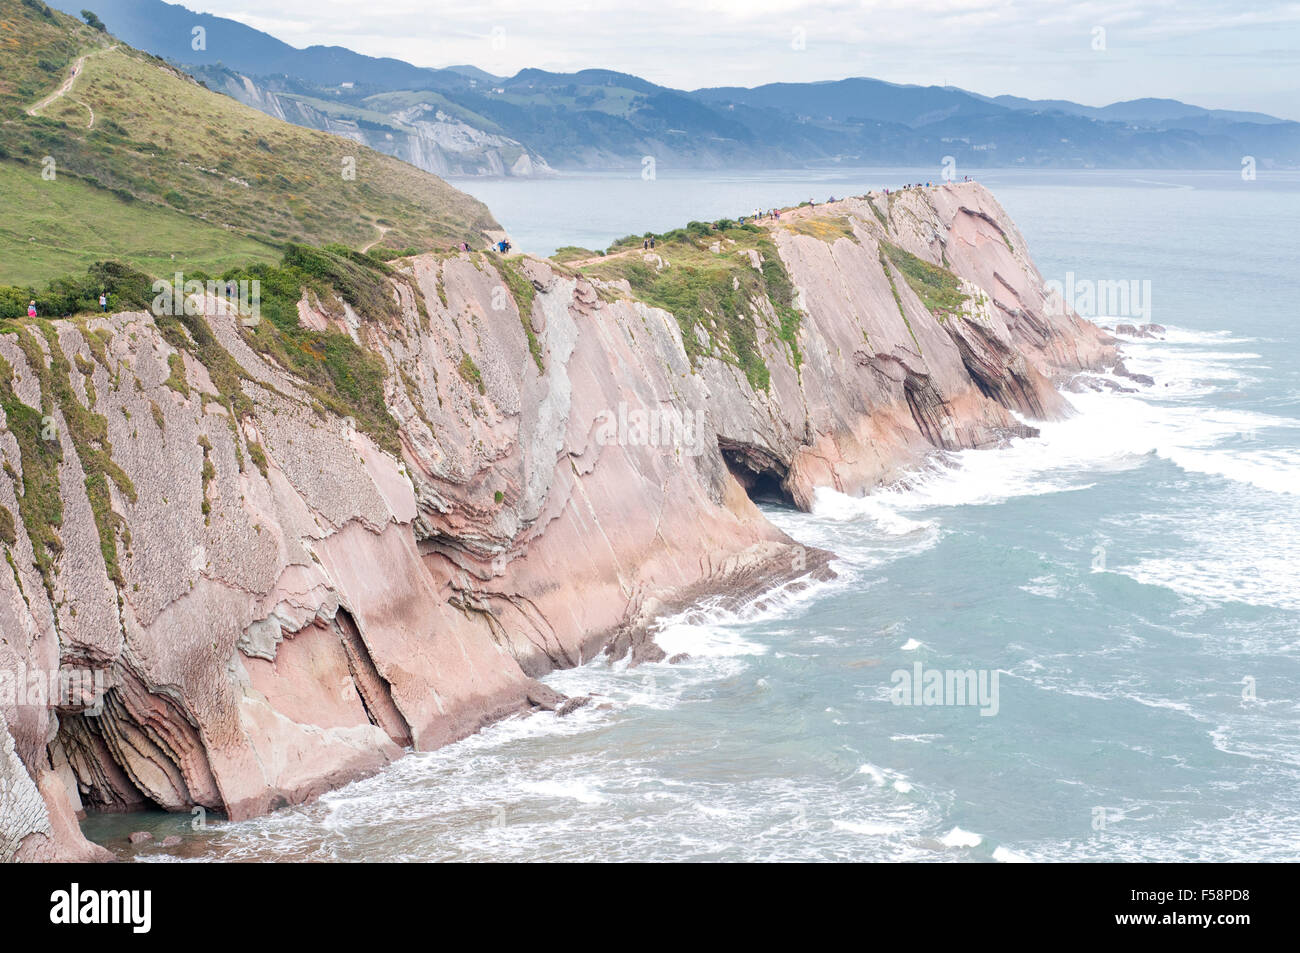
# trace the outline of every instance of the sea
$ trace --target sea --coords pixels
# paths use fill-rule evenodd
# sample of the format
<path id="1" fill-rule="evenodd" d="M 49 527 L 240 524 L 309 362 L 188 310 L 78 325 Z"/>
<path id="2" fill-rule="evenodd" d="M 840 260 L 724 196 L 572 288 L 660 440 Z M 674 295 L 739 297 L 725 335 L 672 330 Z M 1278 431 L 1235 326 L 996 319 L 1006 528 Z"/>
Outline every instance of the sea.
<path id="1" fill-rule="evenodd" d="M 1045 279 L 1071 289 L 1128 287 L 1134 294 L 1075 299 L 1099 325 L 1161 324 L 1158 337 L 1122 337 L 1127 368 L 1155 380 L 1130 392 L 1067 393 L 1076 413 L 1004 448 L 941 455 L 894 486 L 861 498 L 820 490 L 811 513 L 766 505 L 767 516 L 794 539 L 835 552 L 835 580 L 773 593 L 739 611 L 705 602 L 660 624 L 658 642 L 689 660 L 629 667 L 598 660 L 545 678 L 555 689 L 599 701 L 560 719 L 547 713 L 509 719 L 437 752 L 410 754 L 379 774 L 302 805 L 239 824 L 166 814 L 88 818 L 88 835 L 137 860 L 827 861 L 1006 862 L 1115 861 L 1296 861 L 1300 855 L 1300 308 L 1300 173 L 1225 172 L 978 170 L 1020 228 Z M 660 172 L 652 179 L 635 170 L 534 180 L 455 180 L 490 206 L 519 250 L 545 255 L 564 245 L 602 248 L 623 235 L 941 178 L 939 168 L 764 172 Z M 123 849 L 126 830 L 183 835 L 181 850 Z"/>

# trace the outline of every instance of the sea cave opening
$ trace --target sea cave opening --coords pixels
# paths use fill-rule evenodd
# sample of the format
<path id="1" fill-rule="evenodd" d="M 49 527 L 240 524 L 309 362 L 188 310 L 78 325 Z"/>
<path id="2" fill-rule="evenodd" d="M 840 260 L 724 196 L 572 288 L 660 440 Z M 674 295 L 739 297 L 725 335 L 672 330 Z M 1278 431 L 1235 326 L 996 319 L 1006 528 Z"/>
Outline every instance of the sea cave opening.
<path id="1" fill-rule="evenodd" d="M 772 504 L 794 507 L 793 497 L 785 485 L 788 469 L 768 453 L 757 448 L 719 439 L 719 448 L 730 473 L 744 489 L 751 500 L 757 504 Z"/>

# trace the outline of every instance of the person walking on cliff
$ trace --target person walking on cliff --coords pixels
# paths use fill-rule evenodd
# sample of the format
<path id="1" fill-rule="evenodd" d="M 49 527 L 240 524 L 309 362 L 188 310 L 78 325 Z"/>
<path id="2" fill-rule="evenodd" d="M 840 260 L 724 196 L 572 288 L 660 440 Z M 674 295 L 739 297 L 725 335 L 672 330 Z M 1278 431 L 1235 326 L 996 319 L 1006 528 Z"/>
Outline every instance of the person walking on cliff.
<path id="1" fill-rule="evenodd" d="M 30 300 L 28 305 L 27 314 L 29 318 L 35 318 L 37 315 L 37 311 L 34 300 Z"/>
<path id="2" fill-rule="evenodd" d="M 101 292 L 98 300 L 102 312 L 106 312 L 108 308 L 108 301 L 105 293 Z"/>

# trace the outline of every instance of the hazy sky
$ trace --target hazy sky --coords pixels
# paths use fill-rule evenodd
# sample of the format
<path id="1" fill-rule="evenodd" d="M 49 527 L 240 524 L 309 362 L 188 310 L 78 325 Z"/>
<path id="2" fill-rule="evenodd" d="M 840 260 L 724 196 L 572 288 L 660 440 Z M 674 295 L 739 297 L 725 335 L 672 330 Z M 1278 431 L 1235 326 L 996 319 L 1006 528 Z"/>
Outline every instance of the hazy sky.
<path id="1" fill-rule="evenodd" d="M 490 0 L 430 3 L 419 0 L 276 0 L 182 0 L 187 6 L 240 20 L 296 46 L 335 44 L 373 55 L 391 56 L 427 67 L 468 63 L 506 76 L 529 66 L 565 72 L 590 67 L 612 68 L 680 88 L 867 76 L 903 83 L 956 85 L 985 94 L 1009 93 L 1035 98 L 1065 98 L 1093 105 L 1146 96 L 1171 97 L 1209 107 L 1257 110 L 1300 120 L 1300 2 L 1239 2 L 1232 0 L 729 0 Z"/>

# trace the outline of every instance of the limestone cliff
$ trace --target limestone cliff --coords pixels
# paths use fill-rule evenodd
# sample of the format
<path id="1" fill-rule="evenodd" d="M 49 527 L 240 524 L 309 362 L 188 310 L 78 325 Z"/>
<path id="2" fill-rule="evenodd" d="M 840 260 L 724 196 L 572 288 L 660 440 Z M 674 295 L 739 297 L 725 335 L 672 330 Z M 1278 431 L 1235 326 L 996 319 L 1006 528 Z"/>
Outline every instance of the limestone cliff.
<path id="1" fill-rule="evenodd" d="M 766 521 L 745 490 L 771 489 L 806 507 L 818 485 L 864 493 L 941 448 L 983 447 L 1031 430 L 1024 420 L 1069 412 L 1055 385 L 1063 376 L 1115 361 L 1111 339 L 1076 316 L 1052 314 L 1022 237 L 990 194 L 971 184 L 796 209 L 752 231 L 681 246 L 626 253 L 575 266 L 482 254 L 426 255 L 399 262 L 383 307 L 360 312 L 347 302 L 306 294 L 298 307 L 303 325 L 343 330 L 384 362 L 383 400 L 396 423 L 396 440 L 323 407 L 311 385 L 259 350 L 212 299 L 183 331 L 146 312 L 77 319 L 0 334 L 0 548 L 0 669 L 26 675 L 28 688 L 0 698 L 0 858 L 103 858 L 77 830 L 78 811 L 204 807 L 239 819 L 305 800 L 384 766 L 408 748 L 435 749 L 506 715 L 558 701 L 535 677 L 602 652 L 659 658 L 647 628 L 656 615 L 711 593 L 748 594 L 780 580 L 827 572 L 827 553 L 804 551 Z M 716 259 L 751 267 L 761 286 L 731 275 L 733 325 L 696 323 L 640 300 L 636 292 Z M 30 690 L 53 676 L 57 691 Z"/>
<path id="2" fill-rule="evenodd" d="M 544 159 L 512 138 L 474 126 L 437 104 L 437 94 L 429 93 L 384 113 L 371 108 L 319 101 L 269 86 L 267 80 L 259 81 L 218 66 L 193 71 L 207 86 L 278 119 L 347 138 L 407 162 L 416 167 L 439 176 L 496 176 L 529 177 L 554 173 Z"/>

